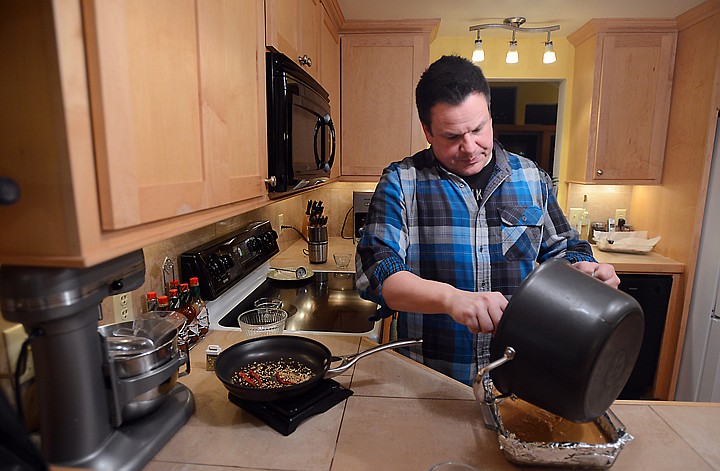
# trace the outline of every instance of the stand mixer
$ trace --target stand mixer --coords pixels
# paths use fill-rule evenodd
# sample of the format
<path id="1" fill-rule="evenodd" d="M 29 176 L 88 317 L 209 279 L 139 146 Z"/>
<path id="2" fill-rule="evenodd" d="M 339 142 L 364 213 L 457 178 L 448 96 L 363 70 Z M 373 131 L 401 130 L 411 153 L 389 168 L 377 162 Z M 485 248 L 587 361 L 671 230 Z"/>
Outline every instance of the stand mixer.
<path id="1" fill-rule="evenodd" d="M 145 270 L 143 252 L 139 250 L 89 268 L 65 268 L 0 266 L 0 308 L 6 320 L 21 323 L 32 338 L 32 348 L 39 397 L 41 448 L 44 457 L 50 464 L 104 470 L 139 470 L 160 450 L 191 416 L 195 408 L 194 398 L 190 390 L 180 383 L 174 384 L 159 408 L 144 416 L 127 421 L 116 420 L 113 406 L 118 394 L 108 376 L 107 354 L 98 330 L 98 321 L 101 317 L 100 303 L 105 297 L 137 289 L 144 282 Z M 138 387 L 151 389 L 168 380 L 168 369 L 178 368 L 183 361 L 173 356 L 173 366 L 157 369 L 164 373 L 147 372 L 133 379 L 131 390 Z"/>

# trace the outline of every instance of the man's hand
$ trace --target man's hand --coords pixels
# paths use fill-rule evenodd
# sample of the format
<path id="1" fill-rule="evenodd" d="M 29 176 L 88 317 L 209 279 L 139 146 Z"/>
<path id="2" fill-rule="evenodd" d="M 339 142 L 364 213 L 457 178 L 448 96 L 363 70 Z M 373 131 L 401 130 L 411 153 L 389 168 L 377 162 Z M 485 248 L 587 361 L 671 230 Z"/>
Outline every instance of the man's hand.
<path id="1" fill-rule="evenodd" d="M 615 288 L 619 287 L 620 281 L 613 266 L 609 264 L 581 261 L 582 262 L 577 262 L 572 265 L 575 268 L 602 281 L 607 284 Z"/>
<path id="2" fill-rule="evenodd" d="M 497 326 L 508 302 L 506 298 L 499 292 L 470 292 L 458 290 L 453 300 L 448 314 L 457 322 L 464 325 L 473 333 L 492 333 Z"/>
<path id="3" fill-rule="evenodd" d="M 458 289 L 446 283 L 423 279 L 406 270 L 390 275 L 385 281 L 383 287 L 383 295 L 388 307 L 393 310 L 429 314 L 447 313 L 457 322 L 464 325 L 473 333 L 492 333 L 499 322 L 504 310 L 508 303 L 507 299 L 499 292 L 471 292 Z"/>

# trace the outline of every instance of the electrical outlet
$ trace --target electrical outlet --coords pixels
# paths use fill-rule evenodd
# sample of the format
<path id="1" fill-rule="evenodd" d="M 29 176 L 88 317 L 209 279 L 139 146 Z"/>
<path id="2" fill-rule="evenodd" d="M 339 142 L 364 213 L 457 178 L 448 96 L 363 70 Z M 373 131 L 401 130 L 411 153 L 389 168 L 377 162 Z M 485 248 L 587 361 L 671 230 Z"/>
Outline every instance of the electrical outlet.
<path id="1" fill-rule="evenodd" d="M 17 361 L 23 343 L 28 336 L 25 331 L 23 326 L 19 324 L 5 330 L 3 333 L 6 350 L 11 373 L 14 374 L 17 366 Z M 34 365 L 32 357 L 32 351 L 30 348 L 28 352 L 25 372 L 20 379 L 21 385 L 34 377 Z"/>
<path id="2" fill-rule="evenodd" d="M 626 223 L 627 222 L 627 218 L 626 216 L 627 210 L 623 208 L 624 209 L 616 209 L 615 212 L 615 219 L 616 223 L 621 219 L 625 219 Z"/>
<path id="3" fill-rule="evenodd" d="M 281 213 L 277 216 L 277 220 L 276 231 L 279 232 L 282 230 L 282 226 L 284 225 L 284 215 L 285 214 Z"/>
<path id="4" fill-rule="evenodd" d="M 570 223 L 571 227 L 575 228 L 578 225 L 583 213 L 583 208 L 570 208 L 569 214 L 568 215 L 568 219 Z"/>
<path id="5" fill-rule="evenodd" d="M 132 305 L 132 301 L 129 293 L 124 293 L 117 295 L 113 296 L 114 317 L 116 322 L 121 322 L 134 320 L 134 314 Z"/>

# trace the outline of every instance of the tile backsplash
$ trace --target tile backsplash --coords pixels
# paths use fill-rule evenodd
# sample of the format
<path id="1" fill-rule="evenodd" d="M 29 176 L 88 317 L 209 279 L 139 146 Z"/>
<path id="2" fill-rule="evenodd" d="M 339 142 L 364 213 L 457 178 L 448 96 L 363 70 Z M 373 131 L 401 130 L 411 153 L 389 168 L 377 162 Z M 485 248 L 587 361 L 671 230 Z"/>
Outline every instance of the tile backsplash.
<path id="1" fill-rule="evenodd" d="M 633 190 L 633 186 L 619 185 L 587 185 L 570 183 L 568 190 L 566 210 L 567 215 L 570 208 L 583 208 L 583 196 L 587 194 L 588 200 L 587 207 L 591 222 L 607 222 L 608 218 L 614 218 L 616 209 L 627 209 L 627 216 L 626 220 L 628 224 L 632 224 L 632 215 L 630 211 Z"/>

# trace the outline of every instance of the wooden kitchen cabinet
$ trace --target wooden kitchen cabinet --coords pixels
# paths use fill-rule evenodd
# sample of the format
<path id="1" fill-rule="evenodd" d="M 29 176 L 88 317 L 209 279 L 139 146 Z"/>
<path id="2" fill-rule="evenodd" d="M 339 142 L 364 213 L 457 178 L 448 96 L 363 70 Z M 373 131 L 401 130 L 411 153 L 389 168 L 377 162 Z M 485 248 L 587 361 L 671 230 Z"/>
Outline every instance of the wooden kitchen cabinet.
<path id="1" fill-rule="evenodd" d="M 320 79 L 320 56 L 321 26 L 323 22 L 323 8 L 319 0 L 266 0 L 266 45 L 284 54 L 295 61 L 311 74 L 316 79 Z"/>
<path id="2" fill-rule="evenodd" d="M 341 147 L 341 111 L 340 70 L 340 44 L 339 29 L 344 20 L 340 9 L 335 0 L 327 0 L 323 2 L 320 48 L 320 81 L 330 97 L 331 116 L 335 127 L 336 139 L 335 160 L 330 175 L 331 179 L 340 176 Z"/>
<path id="3" fill-rule="evenodd" d="M 0 141 L 3 156 L 0 175 L 14 179 L 22 193 L 16 204 L 0 207 L 0 219 L 6 231 L 0 241 L 0 263 L 35 265 L 88 266 L 251 209 L 268 200 L 263 182 L 266 172 L 264 21 L 262 5 L 255 0 L 178 0 L 106 2 L 98 1 L 49 0 L 33 2 L 3 2 L 0 13 L 10 27 L 1 28 L 4 47 L 0 59 L 10 74 L 1 74 L 2 126 L 15 131 Z"/>
<path id="4" fill-rule="evenodd" d="M 572 118 L 570 122 L 570 161 L 568 167 L 568 180 L 575 182 L 609 184 L 659 184 L 661 179 L 668 123 L 677 34 L 675 20 L 603 20 L 594 19 L 567 37 L 575 48 L 574 81 L 572 89 Z"/>
<path id="5" fill-rule="evenodd" d="M 438 20 L 409 21 L 346 22 L 341 32 L 342 56 L 341 76 L 343 97 L 342 120 L 344 130 L 342 138 L 343 149 L 341 173 L 343 177 L 378 177 L 389 163 L 411 155 L 428 146 L 418 118 L 414 98 L 415 87 L 420 77 L 429 64 L 429 45 L 437 30 Z"/>

